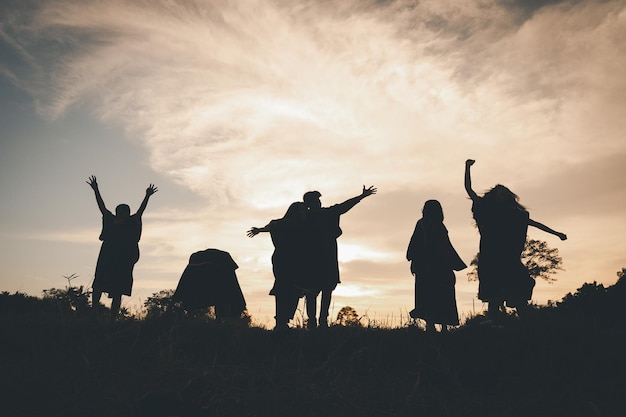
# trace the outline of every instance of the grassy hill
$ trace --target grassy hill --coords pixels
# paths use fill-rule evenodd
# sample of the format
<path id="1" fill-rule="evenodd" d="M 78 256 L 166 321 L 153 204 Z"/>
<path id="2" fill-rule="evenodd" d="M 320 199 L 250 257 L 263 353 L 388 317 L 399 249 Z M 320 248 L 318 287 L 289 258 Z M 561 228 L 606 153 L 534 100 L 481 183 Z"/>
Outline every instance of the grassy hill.
<path id="1" fill-rule="evenodd" d="M 235 323 L 217 323 L 213 320 L 168 315 L 152 318 L 129 318 L 113 323 L 91 314 L 59 309 L 58 305 L 21 294 L 0 294 L 0 389 L 4 416 L 437 416 L 626 416 L 626 315 L 622 309 L 626 295 L 622 281 L 608 288 L 589 283 L 555 305 L 538 308 L 523 322 L 512 316 L 496 327 L 484 324 L 479 316 L 451 332 L 428 334 L 416 327 L 386 328 L 334 327 L 312 331 L 297 329 L 279 333 Z"/>

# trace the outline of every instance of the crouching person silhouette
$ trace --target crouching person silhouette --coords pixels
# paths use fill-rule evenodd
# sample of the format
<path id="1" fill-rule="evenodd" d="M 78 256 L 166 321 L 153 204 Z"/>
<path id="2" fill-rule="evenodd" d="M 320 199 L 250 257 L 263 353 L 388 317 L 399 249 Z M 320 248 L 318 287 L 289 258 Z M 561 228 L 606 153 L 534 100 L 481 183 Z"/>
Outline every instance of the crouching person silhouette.
<path id="1" fill-rule="evenodd" d="M 173 295 L 171 300 L 181 302 L 183 307 L 188 313 L 198 309 L 207 309 L 213 305 L 216 319 L 221 322 L 230 319 L 239 319 L 246 318 L 246 302 L 237 278 L 236 273 L 238 266 L 229 253 L 218 249 L 209 248 L 192 254 Z"/>
<path id="2" fill-rule="evenodd" d="M 140 256 L 138 243 L 140 239 L 142 230 L 142 215 L 147 206 L 148 200 L 158 189 L 152 184 L 146 189 L 145 196 L 139 208 L 135 214 L 131 215 L 130 207 L 124 203 L 117 206 L 114 214 L 107 209 L 100 193 L 97 181 L 95 176 L 90 176 L 87 182 L 94 191 L 97 204 L 102 216 L 102 230 L 99 238 L 102 243 L 96 266 L 92 297 L 92 307 L 97 308 L 100 304 L 100 300 L 103 292 L 106 292 L 111 300 L 111 316 L 113 320 L 117 317 L 121 304 L 122 295 L 131 296 L 133 281 L 133 269 Z"/>

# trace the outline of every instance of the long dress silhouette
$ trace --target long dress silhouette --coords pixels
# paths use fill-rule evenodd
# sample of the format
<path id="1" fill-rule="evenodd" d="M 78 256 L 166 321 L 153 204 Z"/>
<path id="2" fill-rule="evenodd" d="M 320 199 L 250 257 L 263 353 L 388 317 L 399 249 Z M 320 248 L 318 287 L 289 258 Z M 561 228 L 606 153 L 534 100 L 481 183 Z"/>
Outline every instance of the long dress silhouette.
<path id="1" fill-rule="evenodd" d="M 426 321 L 427 330 L 434 330 L 434 324 L 441 324 L 442 330 L 446 330 L 448 325 L 458 325 L 459 321 L 455 293 L 455 286 L 456 280 L 454 271 L 459 271 L 467 267 L 451 244 L 446 227 L 443 223 L 443 211 L 439 202 L 435 200 L 428 200 L 424 205 L 422 218 L 417 222 L 408 247 L 406 257 L 411 263 L 411 271 L 415 277 L 415 309 L 409 313 L 413 319 L 419 318 Z"/>
<path id="2" fill-rule="evenodd" d="M 102 293 L 106 292 L 109 298 L 112 298 L 111 313 L 113 317 L 117 316 L 121 303 L 122 295 L 130 296 L 132 292 L 134 266 L 137 262 L 140 256 L 138 243 L 141 237 L 142 229 L 142 216 L 151 195 L 159 190 L 151 183 L 147 189 L 145 196 L 137 212 L 131 216 L 129 206 L 125 204 L 117 205 L 115 215 L 107 209 L 100 193 L 96 177 L 92 175 L 87 182 L 94 191 L 97 203 L 102 216 L 102 230 L 99 238 L 102 242 L 96 266 L 92 297 L 92 303 L 94 307 L 98 307 Z"/>
<path id="3" fill-rule="evenodd" d="M 308 268 L 314 278 L 314 284 L 312 290 L 306 293 L 307 327 L 314 328 L 318 326 L 317 311 L 317 296 L 322 292 L 319 317 L 319 327 L 328 327 L 328 316 L 332 293 L 340 281 L 337 245 L 337 239 L 342 233 L 340 226 L 340 216 L 347 212 L 363 199 L 376 193 L 376 188 L 363 186 L 362 194 L 330 207 L 323 207 L 320 198 L 322 194 L 317 191 L 310 191 L 304 194 L 303 199 L 309 210 L 307 217 L 307 221 L 309 225 L 309 237 L 308 241 L 309 247 Z"/>
<path id="4" fill-rule="evenodd" d="M 269 294 L 275 296 L 276 308 L 276 330 L 286 329 L 289 322 L 294 316 L 299 299 L 304 295 L 305 289 L 309 288 L 311 284 L 307 267 L 307 224 L 305 220 L 307 213 L 307 208 L 303 202 L 293 202 L 282 218 L 272 220 L 263 228 L 253 227 L 247 232 L 248 237 L 252 237 L 261 232 L 269 232 L 274 246 L 272 257 L 273 272 L 275 279 L 274 284 Z"/>
<path id="5" fill-rule="evenodd" d="M 519 197 L 503 185 L 498 184 L 480 197 L 472 189 L 470 168 L 476 161 L 467 159 L 465 166 L 465 188 L 472 201 L 472 211 L 480 236 L 478 263 L 479 291 L 478 298 L 489 303 L 488 314 L 493 317 L 498 315 L 503 304 L 517 309 L 518 314 L 522 314 L 531 298 L 535 283 L 521 259 L 526 240 L 528 226 L 532 226 L 565 240 L 567 236 L 531 219 L 528 212 L 519 202 Z"/>

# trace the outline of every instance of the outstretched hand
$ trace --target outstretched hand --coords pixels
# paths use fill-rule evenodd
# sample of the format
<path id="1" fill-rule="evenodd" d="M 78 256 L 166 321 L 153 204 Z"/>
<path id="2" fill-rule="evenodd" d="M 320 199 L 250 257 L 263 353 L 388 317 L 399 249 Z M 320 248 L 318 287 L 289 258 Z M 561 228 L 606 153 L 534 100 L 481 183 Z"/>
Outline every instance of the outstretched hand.
<path id="1" fill-rule="evenodd" d="M 472 159 L 467 159 L 465 163 L 466 167 L 469 167 L 475 164 L 476 161 Z"/>
<path id="2" fill-rule="evenodd" d="M 158 189 L 154 184 L 150 184 L 148 188 L 146 190 L 146 195 L 150 196 L 158 191 Z"/>
<path id="3" fill-rule="evenodd" d="M 259 228 L 255 227 L 252 227 L 251 229 L 246 232 L 247 236 L 251 238 L 255 236 L 260 233 Z"/>
<path id="4" fill-rule="evenodd" d="M 90 185 L 90 186 L 94 191 L 98 189 L 98 186 L 96 177 L 93 175 L 91 176 L 90 176 L 86 182 L 86 183 Z"/>
<path id="5" fill-rule="evenodd" d="M 562 241 L 567 240 L 567 235 L 563 233 L 558 233 L 557 235 Z"/>
<path id="6" fill-rule="evenodd" d="M 366 197 L 376 193 L 378 189 L 373 186 L 371 186 L 367 188 L 363 184 L 362 197 Z"/>

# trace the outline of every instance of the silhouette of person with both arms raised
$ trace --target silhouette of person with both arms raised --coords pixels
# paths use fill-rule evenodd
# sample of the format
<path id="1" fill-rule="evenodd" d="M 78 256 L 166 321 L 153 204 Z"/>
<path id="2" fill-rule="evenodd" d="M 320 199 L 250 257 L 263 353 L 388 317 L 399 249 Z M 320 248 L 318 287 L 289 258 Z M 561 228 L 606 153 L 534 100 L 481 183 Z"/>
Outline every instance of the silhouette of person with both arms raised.
<path id="1" fill-rule="evenodd" d="M 112 300 L 111 307 L 111 315 L 113 319 L 118 316 L 122 295 L 130 296 L 132 291 L 133 277 L 133 267 L 140 257 L 138 243 L 141 237 L 142 227 L 141 217 L 151 195 L 159 190 L 151 183 L 146 190 L 145 196 L 138 210 L 134 215 L 130 215 L 130 207 L 124 203 L 117 206 L 115 215 L 107 209 L 100 193 L 97 181 L 95 176 L 91 176 L 87 182 L 94 191 L 98 207 L 102 215 L 102 231 L 99 237 L 102 243 L 96 266 L 95 276 L 93 284 L 92 305 L 95 309 L 99 306 L 102 293 L 106 292 Z"/>
<path id="2" fill-rule="evenodd" d="M 252 227 L 247 233 L 248 237 L 253 237 L 262 232 L 269 232 L 274 246 L 272 257 L 273 273 L 276 280 L 269 294 L 275 296 L 276 310 L 276 330 L 287 329 L 289 321 L 293 318 L 299 299 L 304 295 L 304 289 L 310 286 L 306 279 L 306 258 L 308 251 L 306 245 L 306 240 L 308 235 L 306 222 L 307 208 L 303 202 L 293 202 L 282 218 L 273 220 L 262 228 Z"/>
<path id="3" fill-rule="evenodd" d="M 519 202 L 519 197 L 503 185 L 497 185 L 480 197 L 472 190 L 470 168 L 476 161 L 469 159 L 465 163 L 465 188 L 472 201 L 472 212 L 480 234 L 478 265 L 479 289 L 478 298 L 488 303 L 488 317 L 495 319 L 501 315 L 504 304 L 517 309 L 518 315 L 523 315 L 527 307 L 527 301 L 531 299 L 535 282 L 520 259 L 525 245 L 528 226 L 532 226 L 565 240 L 567 236 L 531 219 L 528 212 Z"/>
<path id="4" fill-rule="evenodd" d="M 426 327 L 428 331 L 435 331 L 435 324 L 441 324 L 441 331 L 446 331 L 448 325 L 458 325 L 459 321 L 455 295 L 455 284 L 456 280 L 454 271 L 459 271 L 468 267 L 459 256 L 449 240 L 448 232 L 443 223 L 444 216 L 441 204 L 436 200 L 427 200 L 424 205 L 421 218 L 416 225 L 408 247 L 406 257 L 411 263 L 411 271 L 415 277 L 415 308 L 410 312 L 410 316 L 415 319 L 419 318 L 426 321 Z"/>
<path id="5" fill-rule="evenodd" d="M 331 300 L 332 292 L 340 282 L 337 251 L 337 239 L 342 233 L 340 226 L 340 216 L 346 213 L 364 198 L 376 193 L 376 188 L 364 186 L 361 194 L 342 203 L 324 208 L 320 200 L 321 194 L 317 191 L 310 191 L 304 194 L 303 201 L 309 209 L 307 217 L 308 229 L 308 241 L 309 253 L 307 257 L 308 266 L 307 270 L 311 273 L 314 284 L 314 288 L 306 293 L 306 307 L 308 319 L 307 324 L 308 328 L 322 327 L 328 327 L 328 314 Z M 316 300 L 320 292 L 322 293 L 319 318 L 319 323 L 316 318 Z"/>

